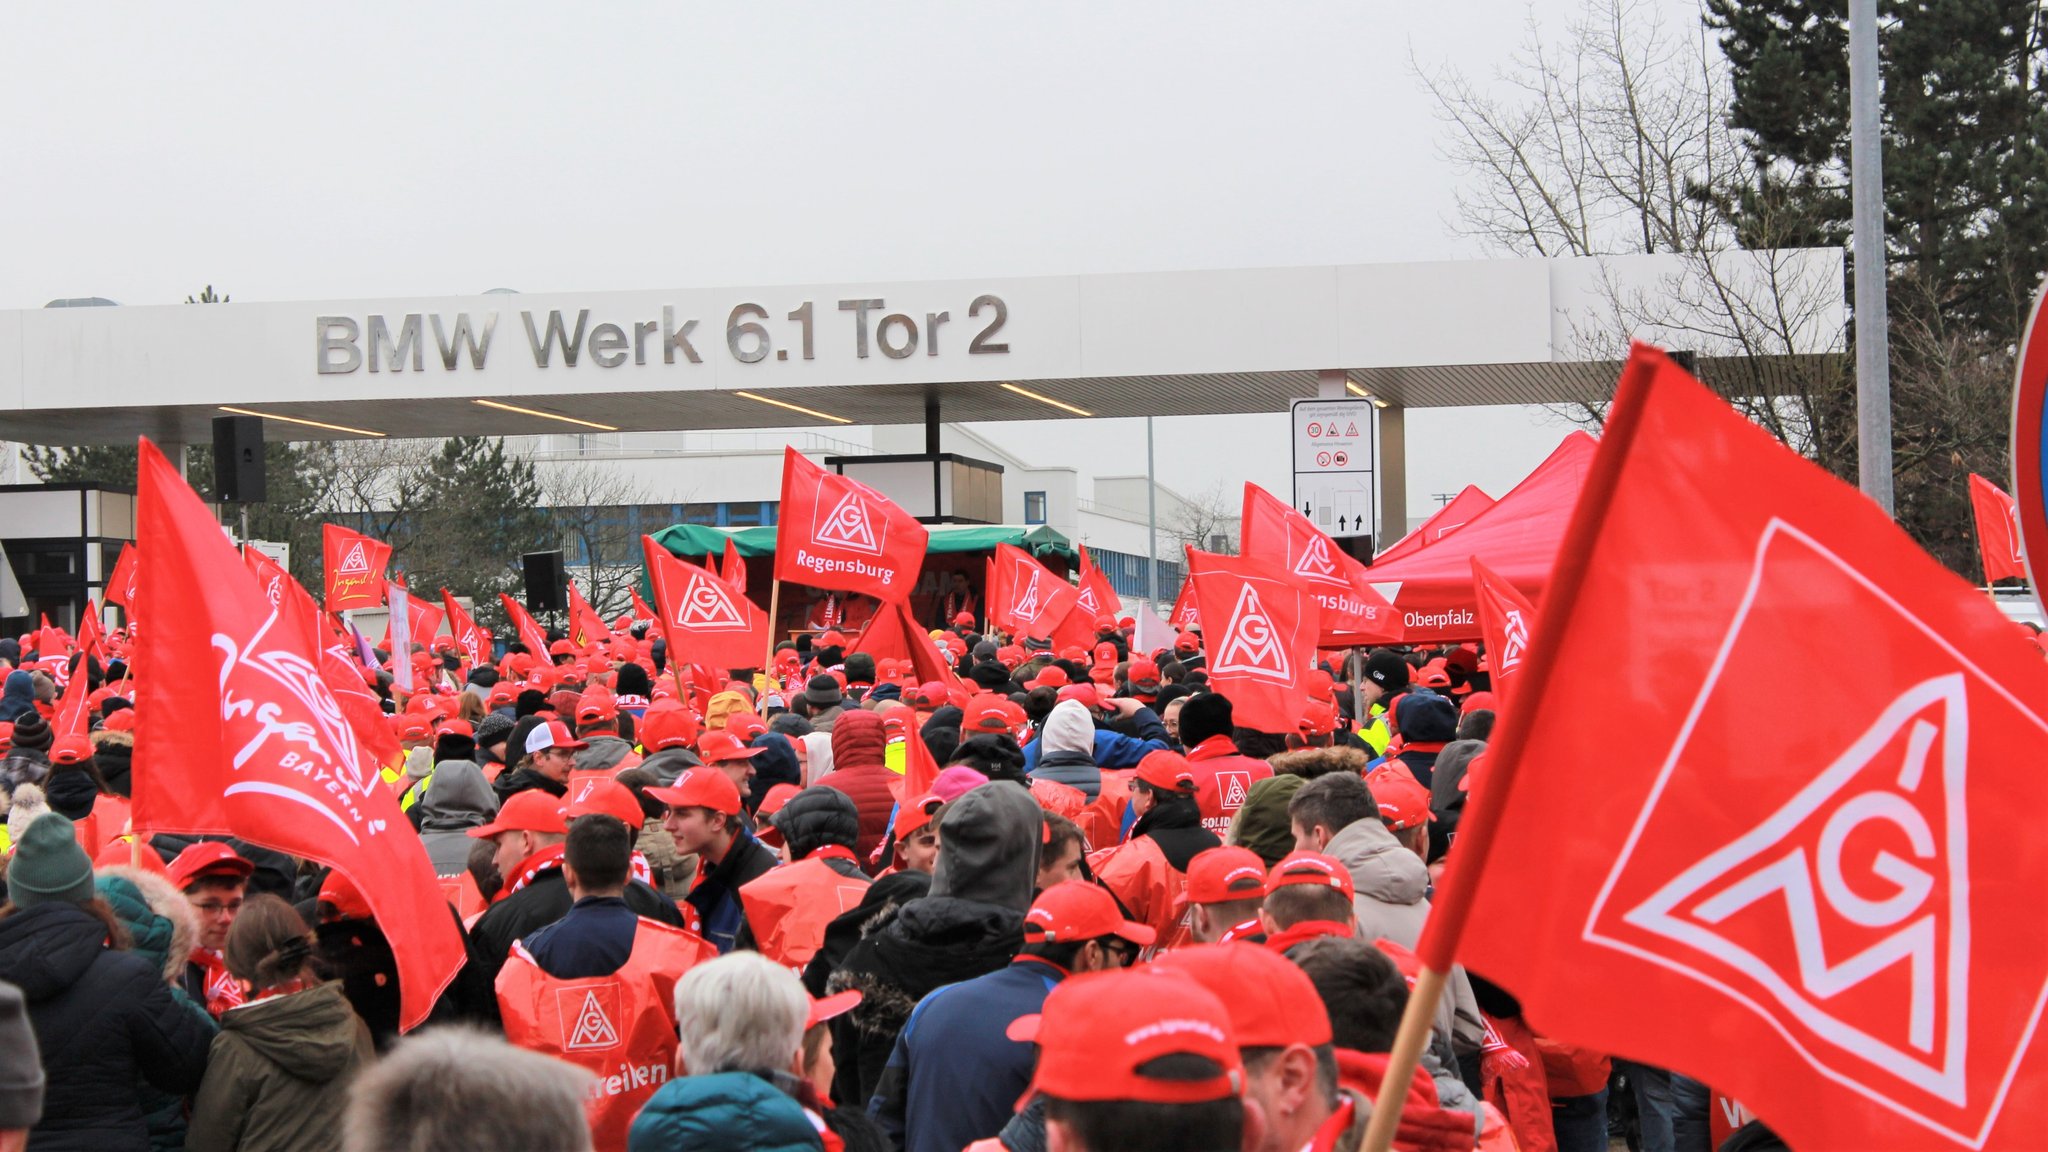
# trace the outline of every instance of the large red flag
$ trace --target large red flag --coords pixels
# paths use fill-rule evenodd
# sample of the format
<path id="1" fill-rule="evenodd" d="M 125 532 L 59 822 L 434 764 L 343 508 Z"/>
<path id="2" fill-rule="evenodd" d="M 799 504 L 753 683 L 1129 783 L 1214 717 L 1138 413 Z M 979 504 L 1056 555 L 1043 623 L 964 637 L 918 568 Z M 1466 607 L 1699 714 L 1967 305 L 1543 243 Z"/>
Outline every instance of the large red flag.
<path id="1" fill-rule="evenodd" d="M 1507 580 L 1475 558 L 1471 561 L 1480 631 L 1485 646 L 1492 690 L 1504 705 L 1528 655 L 1530 630 L 1537 616 L 1533 603 Z"/>
<path id="2" fill-rule="evenodd" d="M 320 639 L 298 615 L 271 603 L 223 536 L 214 517 L 153 444 L 140 442 L 137 509 L 142 613 L 153 623 L 135 650 L 137 731 L 133 821 L 136 831 L 227 835 L 334 867 L 365 894 L 393 949 L 399 974 L 402 1028 L 419 1024 L 464 962 L 464 944 L 423 846 L 319 674 Z"/>
<path id="3" fill-rule="evenodd" d="M 517 599 L 506 593 L 500 593 L 501 605 L 514 626 L 515 633 L 531 653 L 544 664 L 550 660 L 550 645 L 545 632 Z"/>
<path id="4" fill-rule="evenodd" d="M 1084 614 L 1093 635 L 1093 622 L 1098 615 L 1116 615 L 1121 607 L 1121 599 L 1108 578 L 1094 563 L 1086 545 L 1079 545 L 1078 583 L 1079 591 L 1075 611 Z"/>
<path id="5" fill-rule="evenodd" d="M 386 570 L 392 549 L 390 545 L 333 524 L 324 524 L 322 528 L 325 581 L 325 608 L 331 612 L 383 606 L 385 593 L 384 584 Z"/>
<path id="6" fill-rule="evenodd" d="M 986 605 L 990 624 L 1019 637 L 1048 638 L 1078 602 L 1079 591 L 1066 580 L 1054 575 L 1025 550 L 1000 542 L 995 548 L 998 594 Z"/>
<path id="7" fill-rule="evenodd" d="M 2048 1108 L 2048 1062 L 2036 1033 L 2048 995 L 2048 934 L 2040 926 L 2048 848 L 2036 825 L 2048 799 L 2039 753 L 2048 743 L 2048 666 L 1981 593 L 1923 553 L 1874 503 L 1769 438 L 1654 349 L 1637 348 L 1623 375 L 1597 457 L 1544 599 L 1515 712 L 1542 722 L 1507 726 L 1490 750 L 1419 950 L 1434 971 L 1455 957 L 1515 995 L 1548 1036 L 1684 1072 L 1741 1101 L 1796 1149 L 2038 1149 Z M 1786 684 L 1825 684 L 1822 705 L 1786 712 Z"/>
<path id="8" fill-rule="evenodd" d="M 738 593 L 744 596 L 747 591 L 747 571 L 745 561 L 741 555 L 733 538 L 728 535 L 719 572 L 723 579 Z"/>
<path id="9" fill-rule="evenodd" d="M 910 660 L 919 683 L 940 682 L 951 688 L 958 682 L 955 671 L 939 652 L 930 634 L 915 621 L 905 603 L 885 601 L 853 642 L 847 653 L 865 652 L 879 661 L 883 659 Z"/>
<path id="10" fill-rule="evenodd" d="M 1982 566 L 1987 584 L 2006 578 L 2027 578 L 2017 523 L 2017 505 L 2011 496 L 1982 476 L 1971 472 L 1968 478 L 1970 497 L 1977 531 Z"/>
<path id="11" fill-rule="evenodd" d="M 1250 482 L 1245 483 L 1241 515 L 1241 554 L 1270 561 L 1301 582 L 1320 606 L 1323 633 L 1318 640 L 1322 647 L 1338 647 L 1399 642 L 1403 635 L 1402 615 L 1368 583 L 1367 568 L 1296 510 Z"/>
<path id="12" fill-rule="evenodd" d="M 1203 618 L 1212 624 L 1204 636 L 1207 674 L 1212 687 L 1232 700 L 1236 724 L 1271 733 L 1295 733 L 1309 704 L 1308 675 L 1314 666 L 1316 640 L 1322 627 L 1320 607 L 1313 596 L 1283 569 L 1258 558 L 1208 553 L 1187 549 L 1189 578 Z"/>
<path id="13" fill-rule="evenodd" d="M 319 673 L 361 743 L 379 765 L 394 765 L 402 759 L 403 748 L 384 717 L 380 700 L 368 687 L 351 646 L 342 640 L 330 617 L 322 613 L 312 598 L 285 569 L 260 550 L 245 547 L 241 556 L 268 603 L 292 616 L 320 642 Z"/>
<path id="14" fill-rule="evenodd" d="M 444 586 L 440 589 L 442 602 L 455 644 L 462 652 L 466 663 L 471 667 L 479 667 L 491 662 L 493 654 L 493 643 L 491 634 L 476 623 L 473 617 L 458 603 Z"/>
<path id="15" fill-rule="evenodd" d="M 774 567 L 775 578 L 812 587 L 868 594 L 885 601 L 906 598 L 917 580 L 928 543 L 928 530 L 907 512 L 867 486 L 842 475 L 827 472 L 790 447 L 785 452 Z"/>
<path id="16" fill-rule="evenodd" d="M 606 641 L 610 635 L 609 629 L 601 617 L 581 594 L 574 581 L 570 580 L 567 585 L 570 629 L 569 639 L 579 647 Z"/>
<path id="17" fill-rule="evenodd" d="M 136 549 L 133 540 L 123 544 L 114 566 L 105 583 L 103 598 L 106 602 L 123 607 L 129 616 L 133 616 L 133 602 L 135 593 Z"/>
<path id="18" fill-rule="evenodd" d="M 670 664 L 698 663 L 726 672 L 735 669 L 760 667 L 768 653 L 771 631 L 766 613 L 711 572 L 675 557 L 650 536 L 642 536 L 648 575 L 660 611 L 659 624 L 667 641 Z"/>
<path id="19" fill-rule="evenodd" d="M 53 736 L 86 737 L 89 727 L 90 697 L 91 692 L 84 662 L 91 657 L 100 640 L 101 630 L 97 608 L 89 598 L 79 626 L 78 641 L 81 665 L 65 682 L 52 727 Z"/>

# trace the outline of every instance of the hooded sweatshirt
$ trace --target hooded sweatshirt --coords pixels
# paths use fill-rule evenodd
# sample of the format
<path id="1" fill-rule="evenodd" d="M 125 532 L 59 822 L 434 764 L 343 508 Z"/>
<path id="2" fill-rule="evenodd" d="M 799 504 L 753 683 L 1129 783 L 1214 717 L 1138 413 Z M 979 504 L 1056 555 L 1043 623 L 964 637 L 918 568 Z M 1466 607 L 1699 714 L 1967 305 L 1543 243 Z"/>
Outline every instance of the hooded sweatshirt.
<path id="1" fill-rule="evenodd" d="M 897 1036 L 918 1001 L 938 986 L 967 980 L 1006 966 L 1022 944 L 1022 922 L 1033 897 L 1043 816 L 1028 790 L 1012 783 L 992 783 L 973 789 L 954 800 L 943 818 L 940 850 L 928 896 L 905 903 L 893 918 L 869 930 L 828 983 L 829 991 L 862 990 L 863 1004 L 833 1021 L 834 1052 L 839 1054 L 832 1096 L 839 1100 L 867 1100 L 874 1094 Z"/>
<path id="2" fill-rule="evenodd" d="M 22 714 L 33 709 L 35 703 L 33 676 L 29 671 L 17 669 L 7 673 L 4 683 L 0 688 L 0 722 L 13 723 Z"/>
<path id="3" fill-rule="evenodd" d="M 1086 707 L 1077 700 L 1066 700 L 1056 704 L 1045 720 L 1039 742 L 1039 760 L 1032 775 L 1079 789 L 1089 801 L 1095 800 L 1100 793 L 1101 771 L 1095 761 L 1094 746 L 1096 731 L 1093 720 Z"/>
<path id="4" fill-rule="evenodd" d="M 339 1149 L 350 1080 L 374 1058 L 370 1031 L 350 1007 L 339 983 L 327 983 L 299 992 L 257 1000 L 226 1012 L 211 1050 L 206 1076 L 194 1102 L 187 1152 L 317 1152 Z"/>
<path id="5" fill-rule="evenodd" d="M 421 839 L 426 847 L 437 876 L 454 876 L 466 870 L 470 847 L 476 841 L 467 835 L 467 830 L 483 825 L 496 815 L 499 805 L 497 797 L 478 766 L 471 762 L 443 761 L 436 767 L 433 779 L 419 805 L 421 812 Z"/>

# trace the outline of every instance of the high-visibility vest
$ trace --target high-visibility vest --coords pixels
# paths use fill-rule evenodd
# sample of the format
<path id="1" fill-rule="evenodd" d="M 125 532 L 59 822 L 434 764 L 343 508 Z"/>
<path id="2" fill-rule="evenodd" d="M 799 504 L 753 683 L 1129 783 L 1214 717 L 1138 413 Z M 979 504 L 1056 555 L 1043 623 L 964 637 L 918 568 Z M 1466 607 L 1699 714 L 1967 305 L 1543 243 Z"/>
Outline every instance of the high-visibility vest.
<path id="1" fill-rule="evenodd" d="M 637 922 L 632 950 L 625 964 L 610 976 L 567 980 L 549 976 L 516 944 L 496 981 L 496 992 L 508 1042 L 585 1068 L 597 1076 L 585 1103 L 596 1152 L 624 1152 L 632 1119 L 671 1074 L 677 1045 L 677 1027 L 672 1008 L 675 984 L 688 969 L 717 955 L 716 949 L 695 934 L 643 918 Z"/>
<path id="2" fill-rule="evenodd" d="M 866 878 L 843 876 L 815 854 L 806 859 L 772 869 L 741 887 L 739 893 L 756 946 L 765 957 L 800 973 L 822 946 L 827 925 L 840 914 L 859 905 L 871 884 Z"/>
<path id="3" fill-rule="evenodd" d="M 423 798 L 434 778 L 434 771 L 429 771 L 426 775 L 420 778 L 403 793 L 400 798 L 400 805 L 401 811 L 408 811 Z"/>

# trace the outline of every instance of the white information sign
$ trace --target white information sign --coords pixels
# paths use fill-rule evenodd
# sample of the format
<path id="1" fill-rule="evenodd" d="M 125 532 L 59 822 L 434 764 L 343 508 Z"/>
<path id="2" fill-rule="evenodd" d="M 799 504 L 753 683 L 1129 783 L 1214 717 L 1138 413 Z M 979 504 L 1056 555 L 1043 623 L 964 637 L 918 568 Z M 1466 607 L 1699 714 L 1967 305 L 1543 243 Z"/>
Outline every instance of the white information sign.
<path id="1" fill-rule="evenodd" d="M 1371 535 L 1374 530 L 1373 474 L 1374 408 L 1364 399 L 1305 399 L 1292 402 L 1292 434 L 1293 505 L 1319 529 L 1336 538 Z"/>

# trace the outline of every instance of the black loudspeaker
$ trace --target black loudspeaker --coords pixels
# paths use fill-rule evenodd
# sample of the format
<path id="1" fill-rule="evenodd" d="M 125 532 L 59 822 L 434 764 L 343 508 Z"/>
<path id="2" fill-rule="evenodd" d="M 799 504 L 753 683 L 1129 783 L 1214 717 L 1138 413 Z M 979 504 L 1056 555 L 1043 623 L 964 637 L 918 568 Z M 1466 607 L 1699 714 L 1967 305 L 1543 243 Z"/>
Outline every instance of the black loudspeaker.
<path id="1" fill-rule="evenodd" d="M 222 503 L 260 503 L 266 501 L 265 451 L 263 437 L 263 420 L 259 417 L 230 415 L 212 418 L 215 500 Z"/>
<path id="2" fill-rule="evenodd" d="M 524 605 L 531 612 L 553 612 L 566 610 L 566 575 L 562 552 L 558 550 L 522 554 L 525 587 Z"/>

